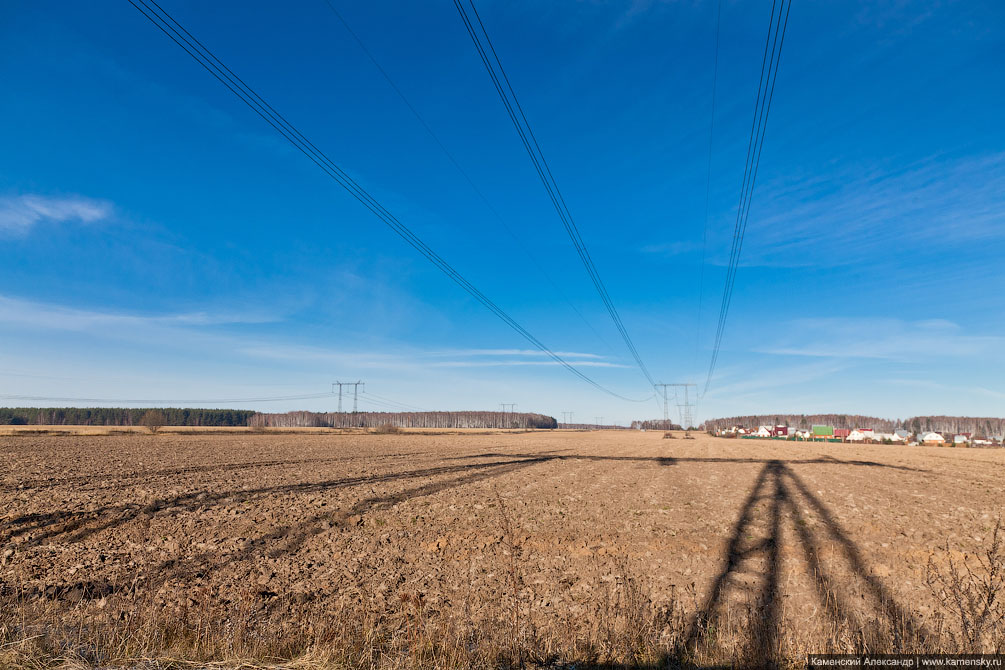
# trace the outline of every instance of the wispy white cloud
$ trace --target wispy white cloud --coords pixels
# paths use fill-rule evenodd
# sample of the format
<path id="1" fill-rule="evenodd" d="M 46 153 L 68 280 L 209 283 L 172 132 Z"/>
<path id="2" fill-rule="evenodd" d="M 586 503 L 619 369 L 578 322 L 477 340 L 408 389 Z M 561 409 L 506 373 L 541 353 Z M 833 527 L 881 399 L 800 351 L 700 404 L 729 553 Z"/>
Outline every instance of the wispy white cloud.
<path id="1" fill-rule="evenodd" d="M 442 351 L 431 352 L 427 355 L 434 356 L 455 357 L 472 356 L 548 356 L 545 352 L 539 350 L 525 349 L 458 349 Z M 599 359 L 604 358 L 597 354 L 580 352 L 557 351 L 556 354 L 562 357 L 573 358 L 581 358 Z"/>
<path id="2" fill-rule="evenodd" d="M 1005 153 L 963 158 L 936 155 L 896 170 L 886 165 L 851 165 L 822 177 L 804 178 L 792 174 L 773 184 L 767 184 L 757 199 L 772 203 L 772 213 L 752 218 L 747 237 L 750 249 L 744 253 L 744 264 L 786 267 L 851 265 L 885 258 L 890 260 L 946 248 L 950 245 L 1005 239 Z"/>
<path id="3" fill-rule="evenodd" d="M 455 367 L 459 368 L 482 367 L 527 366 L 557 366 L 562 364 L 553 360 L 478 360 L 456 361 L 445 361 L 433 363 L 430 367 Z M 569 364 L 578 367 L 628 368 L 630 366 L 598 360 L 573 360 L 565 359 Z"/>
<path id="4" fill-rule="evenodd" d="M 144 330 L 154 328 L 192 327 L 246 323 L 264 323 L 276 320 L 269 315 L 197 312 L 154 315 L 141 315 L 108 311 L 87 310 L 0 296 L 0 321 L 7 326 L 17 326 L 54 331 L 91 331 L 101 334 L 123 335 L 127 331 Z"/>
<path id="5" fill-rule="evenodd" d="M 1005 336 L 974 334 L 968 332 L 953 322 L 938 319 L 914 321 L 886 318 L 837 318 L 799 319 L 790 323 L 785 338 L 780 343 L 754 350 L 760 353 L 791 356 L 872 359 L 907 361 L 925 359 L 932 357 L 971 357 L 992 355 L 998 357 L 1005 351 Z"/>
<path id="6" fill-rule="evenodd" d="M 768 369 L 747 366 L 722 372 L 718 376 L 718 383 L 712 385 L 708 394 L 710 401 L 716 398 L 743 399 L 769 393 L 773 396 L 780 389 L 791 389 L 807 383 L 825 379 L 846 370 L 847 365 L 839 361 L 814 361 L 786 366 L 772 366 Z"/>
<path id="7" fill-rule="evenodd" d="M 642 253 L 666 256 L 675 256 L 694 252 L 701 248 L 701 242 L 690 240 L 682 240 L 673 242 L 656 244 L 651 244 L 641 247 Z"/>
<path id="8" fill-rule="evenodd" d="M 436 358 L 451 358 L 456 360 L 437 360 L 428 367 L 455 368 L 533 366 L 557 366 L 562 364 L 554 360 L 540 360 L 550 356 L 546 352 L 532 349 L 457 349 L 453 350 L 431 352 L 424 355 Z M 624 368 L 629 366 L 605 360 L 603 356 L 594 353 L 565 351 L 555 351 L 556 355 L 566 360 L 569 364 L 579 367 L 610 368 Z"/>
<path id="9" fill-rule="evenodd" d="M 1005 400 L 1005 393 L 975 385 L 946 384 L 928 378 L 922 379 L 893 378 L 883 382 L 895 386 L 907 387 L 913 390 L 926 389 L 944 394 L 955 394 L 959 397 L 978 395 L 994 400 L 1000 401 Z"/>
<path id="10" fill-rule="evenodd" d="M 113 213 L 113 207 L 109 202 L 78 196 L 52 197 L 30 194 L 0 197 L 0 234 L 23 235 L 27 233 L 36 225 L 43 222 L 63 223 L 70 222 L 91 223 L 107 219 Z"/>
<path id="11" fill-rule="evenodd" d="M 555 360 L 542 360 L 547 354 L 536 350 L 516 349 L 462 349 L 430 352 L 408 347 L 396 347 L 391 351 L 364 351 L 351 348 L 340 349 L 288 343 L 249 333 L 238 335 L 209 327 L 216 326 L 271 323 L 278 320 L 270 314 L 213 312 L 205 311 L 163 314 L 139 314 L 74 308 L 8 297 L 0 295 L 0 323 L 4 329 L 43 332 L 85 333 L 103 339 L 134 341 L 148 345 L 190 346 L 215 348 L 252 359 L 280 361 L 303 366 L 405 371 L 438 368 L 527 367 L 560 365 Z M 561 351 L 556 353 L 571 364 L 580 367 L 605 368 L 622 368 L 627 366 L 606 360 L 594 353 Z"/>
<path id="12" fill-rule="evenodd" d="M 369 352 L 347 349 L 343 350 L 311 346 L 259 341 L 255 343 L 245 343 L 234 351 L 239 354 L 255 359 L 276 361 L 307 366 L 329 366 L 333 368 L 342 368 L 403 371 L 407 369 L 419 369 L 414 357 L 380 352 Z"/>
<path id="13" fill-rule="evenodd" d="M 297 362 L 301 363 L 372 369 L 402 370 L 407 369 L 508 367 L 556 366 L 561 364 L 556 361 L 539 359 L 547 354 L 534 350 L 504 349 L 478 349 L 428 352 L 412 350 L 392 354 L 372 352 L 343 350 L 297 345 L 254 344 L 240 348 L 240 353 L 256 358 Z M 580 367 L 609 368 L 623 368 L 627 366 L 602 360 L 595 354 L 570 352 L 555 352 L 571 364 Z M 442 360 L 445 356 L 454 360 Z"/>

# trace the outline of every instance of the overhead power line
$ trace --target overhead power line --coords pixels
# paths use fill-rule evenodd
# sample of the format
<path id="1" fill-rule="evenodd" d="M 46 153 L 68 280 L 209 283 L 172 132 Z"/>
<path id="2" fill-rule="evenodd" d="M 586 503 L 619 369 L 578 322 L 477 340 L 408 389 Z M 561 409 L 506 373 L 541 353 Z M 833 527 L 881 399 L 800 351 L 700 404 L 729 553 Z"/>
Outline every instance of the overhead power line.
<path id="1" fill-rule="evenodd" d="M 650 384 L 654 385 L 655 381 L 647 369 L 618 313 L 571 214 L 518 99 L 472 0 L 468 1 L 475 20 L 468 15 L 462 0 L 454 0 L 455 5 L 494 86 L 547 193 L 589 276 L 621 336 L 640 369 Z"/>
<path id="2" fill-rule="evenodd" d="M 696 365 L 700 343 L 703 307 L 704 285 L 707 245 L 712 154 L 717 91 L 717 79 L 722 0 L 718 0 L 716 13 L 714 45 L 713 52 L 713 70 L 707 162 L 706 167 L 706 179 L 704 203 L 704 214 L 701 261 L 699 277 L 699 297 L 696 323 L 695 344 L 695 356 L 694 361 Z"/>
<path id="3" fill-rule="evenodd" d="M 713 349 L 703 394 L 708 392 L 717 361 L 730 305 L 741 251 L 750 210 L 751 200 L 758 170 L 767 122 L 772 100 L 792 0 L 774 0 L 772 8 L 762 63 L 761 73 L 748 145 L 744 174 L 737 211 L 734 232 Z"/>
<path id="4" fill-rule="evenodd" d="M 550 274 L 492 204 L 414 106 L 338 10 L 331 0 L 324 0 L 327 6 L 360 48 L 364 54 L 377 70 L 449 161 L 468 184 L 472 190 L 546 280 L 584 324 L 607 348 L 613 350 L 606 340 L 586 318 L 554 280 Z"/>
<path id="5" fill-rule="evenodd" d="M 368 399 L 372 402 L 376 402 L 388 406 L 395 406 L 403 408 L 404 411 L 419 411 L 421 412 L 434 411 L 423 408 L 407 404 L 374 394 L 369 391 L 363 391 L 363 398 Z"/>
<path id="6" fill-rule="evenodd" d="M 580 379 L 599 390 L 624 400 L 632 400 L 603 386 L 555 353 L 480 291 L 401 222 L 289 122 L 153 0 L 128 0 L 137 10 L 300 151 L 411 246 L 475 299 L 525 339 Z"/>

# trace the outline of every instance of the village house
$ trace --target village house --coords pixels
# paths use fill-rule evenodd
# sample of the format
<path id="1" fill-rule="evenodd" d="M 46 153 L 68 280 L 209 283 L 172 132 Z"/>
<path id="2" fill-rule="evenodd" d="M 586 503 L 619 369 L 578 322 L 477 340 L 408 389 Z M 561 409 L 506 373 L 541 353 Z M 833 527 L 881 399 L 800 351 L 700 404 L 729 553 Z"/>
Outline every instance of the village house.
<path id="1" fill-rule="evenodd" d="M 833 429 L 833 437 L 838 438 L 845 440 L 848 438 L 851 433 L 851 429 L 841 428 Z"/>
<path id="2" fill-rule="evenodd" d="M 813 425 L 811 428 L 813 440 L 821 440 L 832 439 L 835 435 L 835 430 L 832 426 L 822 425 Z"/>
<path id="3" fill-rule="evenodd" d="M 754 434 L 756 436 L 762 438 L 767 438 L 772 436 L 772 428 L 767 426 L 761 425 L 758 429 Z"/>
<path id="4" fill-rule="evenodd" d="M 954 446 L 969 446 L 971 439 L 971 434 L 969 433 L 954 434 L 953 441 Z"/>
<path id="5" fill-rule="evenodd" d="M 941 434 L 934 432 L 925 432 L 920 435 L 918 440 L 920 444 L 927 446 L 944 446 L 945 440 Z"/>
<path id="6" fill-rule="evenodd" d="M 865 432 L 856 429 L 849 432 L 849 433 L 844 439 L 849 442 L 863 442 L 868 439 Z"/>
<path id="7" fill-rule="evenodd" d="M 772 437 L 788 437 L 790 434 L 790 430 L 788 426 L 784 425 L 775 425 L 772 430 Z"/>
<path id="8" fill-rule="evenodd" d="M 898 429 L 893 433 L 902 441 L 907 441 L 911 438 L 911 433 L 905 429 Z"/>

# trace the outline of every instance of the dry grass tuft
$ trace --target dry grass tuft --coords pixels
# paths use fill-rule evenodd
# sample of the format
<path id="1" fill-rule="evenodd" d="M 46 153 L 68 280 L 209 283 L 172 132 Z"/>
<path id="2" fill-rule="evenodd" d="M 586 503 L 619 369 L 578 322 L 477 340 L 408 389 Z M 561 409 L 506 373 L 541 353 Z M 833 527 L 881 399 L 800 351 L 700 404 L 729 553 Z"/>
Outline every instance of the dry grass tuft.
<path id="1" fill-rule="evenodd" d="M 955 628 L 954 632 L 968 649 L 987 649 L 1000 653 L 1005 650 L 1005 530 L 1000 516 L 991 532 L 990 542 L 981 550 L 972 555 L 965 554 L 958 560 L 954 559 L 948 543 L 944 546 L 945 565 L 939 565 L 934 554 L 928 558 L 926 582 L 942 613 Z"/>
<path id="2" fill-rule="evenodd" d="M 383 424 L 373 429 L 372 432 L 376 434 L 398 434 L 403 432 L 400 428 L 392 424 L 388 423 L 387 424 Z"/>

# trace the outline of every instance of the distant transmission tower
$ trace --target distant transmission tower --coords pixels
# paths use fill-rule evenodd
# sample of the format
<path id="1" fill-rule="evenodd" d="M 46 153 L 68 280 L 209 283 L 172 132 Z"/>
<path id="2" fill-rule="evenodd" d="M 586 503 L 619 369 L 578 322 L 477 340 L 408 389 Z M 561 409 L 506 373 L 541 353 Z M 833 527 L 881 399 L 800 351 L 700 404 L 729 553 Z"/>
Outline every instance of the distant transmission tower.
<path id="1" fill-rule="evenodd" d="M 342 414 L 342 390 L 344 386 L 346 387 L 353 386 L 353 413 L 358 412 L 358 394 L 361 387 L 365 387 L 364 383 L 360 381 L 352 382 L 345 382 L 337 381 L 332 384 L 333 394 L 335 386 L 338 386 L 338 412 Z"/>
<path id="2" fill-rule="evenodd" d="M 597 429 L 601 429 L 603 425 L 603 417 L 595 417 L 595 424 L 597 428 Z"/>
<path id="3" fill-rule="evenodd" d="M 670 425 L 669 412 L 668 388 L 674 388 L 674 394 L 675 402 L 680 414 L 681 426 L 685 433 L 685 437 L 690 437 L 689 431 L 693 422 L 693 402 L 690 402 L 688 388 L 697 386 L 693 383 L 674 383 L 672 384 L 656 384 L 655 388 L 662 393 L 664 414 L 664 429 L 668 430 Z M 677 391 L 682 388 L 683 390 L 683 403 Z"/>
<path id="4" fill-rule="evenodd" d="M 563 411 L 564 424 L 566 428 L 569 428 L 571 424 L 571 420 L 573 415 L 573 411 Z"/>
<path id="5" fill-rule="evenodd" d="M 680 414 L 682 427 L 685 432 L 685 437 L 691 437 L 689 432 L 693 424 L 693 403 L 689 399 L 688 387 L 693 387 L 697 388 L 695 384 L 680 384 L 683 389 L 683 401 L 681 404 L 679 397 L 675 395 L 678 400 L 678 407 Z"/>
<path id="6" fill-rule="evenodd" d="M 507 412 L 506 408 L 509 407 L 509 410 L 511 417 L 515 411 L 516 403 L 500 403 L 502 410 L 502 427 L 512 427 L 511 422 L 506 422 L 506 416 Z"/>

